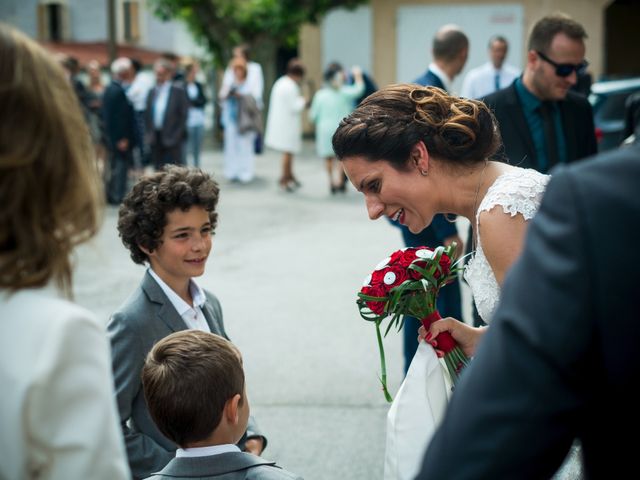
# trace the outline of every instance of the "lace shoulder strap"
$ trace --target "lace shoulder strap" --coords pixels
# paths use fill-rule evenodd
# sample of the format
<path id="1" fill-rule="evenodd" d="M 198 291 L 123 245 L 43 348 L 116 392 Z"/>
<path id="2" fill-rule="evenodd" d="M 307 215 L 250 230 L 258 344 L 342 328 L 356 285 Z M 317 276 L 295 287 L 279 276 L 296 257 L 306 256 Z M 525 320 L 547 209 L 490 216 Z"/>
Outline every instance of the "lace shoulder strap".
<path id="1" fill-rule="evenodd" d="M 548 181 L 550 177 L 531 169 L 519 169 L 502 174 L 493 183 L 480 203 L 476 216 L 476 221 L 478 225 L 480 212 L 488 211 L 498 205 L 502 207 L 504 213 L 513 216 L 519 213 L 527 220 L 531 219 L 536 213 Z"/>

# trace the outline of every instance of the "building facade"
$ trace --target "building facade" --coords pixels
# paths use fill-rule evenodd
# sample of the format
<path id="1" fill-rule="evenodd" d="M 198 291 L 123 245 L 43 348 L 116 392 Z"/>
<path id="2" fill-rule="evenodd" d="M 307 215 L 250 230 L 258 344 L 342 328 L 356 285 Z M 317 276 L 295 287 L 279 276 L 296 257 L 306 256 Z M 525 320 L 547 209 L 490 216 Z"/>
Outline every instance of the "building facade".
<path id="1" fill-rule="evenodd" d="M 491 2 L 476 0 L 372 0 L 367 4 L 352 11 L 342 9 L 329 13 L 319 26 L 304 26 L 301 35 L 300 54 L 308 69 L 309 76 L 314 85 L 321 82 L 323 68 L 331 61 L 337 61 L 346 66 L 357 64 L 372 74 L 379 86 L 400 82 L 411 81 L 424 71 L 431 60 L 431 39 L 439 26 L 454 22 L 466 32 L 470 40 L 470 51 L 466 66 L 454 83 L 453 91 L 459 91 L 462 79 L 467 71 L 487 61 L 487 47 L 489 38 L 495 34 L 505 35 L 511 44 L 507 62 L 522 69 L 526 56 L 526 41 L 530 28 L 542 16 L 558 11 L 565 12 L 583 24 L 588 33 L 586 44 L 591 73 L 595 79 L 605 73 L 605 18 L 608 7 L 617 2 L 610 0 L 561 0 L 551 1 L 529 0 L 495 0 Z"/>
<path id="2" fill-rule="evenodd" d="M 97 56 L 103 65 L 107 64 L 106 47 L 109 38 L 108 31 L 108 0 L 3 0 L 0 4 L 0 20 L 15 26 L 31 37 L 41 42 L 50 49 L 78 56 L 81 64 L 85 64 L 86 57 Z M 154 52 L 170 51 L 180 55 L 202 56 L 205 50 L 197 45 L 182 22 L 174 21 L 162 22 L 148 9 L 145 0 L 114 0 L 115 42 L 121 50 L 118 55 L 125 55 L 137 52 L 146 58 L 145 51 Z"/>

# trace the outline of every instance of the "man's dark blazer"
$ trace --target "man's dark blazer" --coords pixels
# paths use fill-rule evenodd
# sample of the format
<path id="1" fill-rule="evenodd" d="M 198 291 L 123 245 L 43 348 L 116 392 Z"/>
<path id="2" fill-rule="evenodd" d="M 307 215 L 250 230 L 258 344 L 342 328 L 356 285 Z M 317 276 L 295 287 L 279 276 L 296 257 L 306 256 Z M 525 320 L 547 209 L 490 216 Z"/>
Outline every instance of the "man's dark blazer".
<path id="1" fill-rule="evenodd" d="M 102 109 L 102 113 L 106 137 L 111 150 L 115 151 L 117 142 L 123 139 L 129 140 L 129 149 L 133 147 L 136 139 L 133 107 L 129 101 L 123 88 L 119 81 L 113 80 L 106 88 L 103 95 Z"/>
<path id="2" fill-rule="evenodd" d="M 239 452 L 230 452 L 217 455 L 198 457 L 182 457 L 173 459 L 163 470 L 153 475 L 149 480 L 166 480 L 170 479 L 179 480 L 197 479 L 204 480 L 302 480 L 302 477 L 277 467 L 275 463 L 247 453 Z"/>
<path id="3" fill-rule="evenodd" d="M 151 274 L 146 272 L 139 287 L 111 317 L 106 328 L 111 342 L 112 360 L 116 398 L 130 467 L 135 478 L 146 478 L 153 472 L 161 470 L 175 455 L 176 445 L 164 436 L 155 425 L 147 408 L 141 382 L 141 372 L 146 356 L 155 343 L 174 332 L 189 329 Z M 207 301 L 202 308 L 203 313 L 211 332 L 228 338 L 224 328 L 221 306 L 215 295 L 205 291 Z M 247 436 L 261 436 L 256 427 L 254 421 L 250 419 Z"/>
<path id="4" fill-rule="evenodd" d="M 446 91 L 445 86 L 439 77 L 433 72 L 429 69 L 422 75 L 415 80 L 414 83 L 424 86 L 432 86 L 440 88 Z"/>
<path id="5" fill-rule="evenodd" d="M 532 136 L 519 99 L 514 82 L 508 87 L 487 96 L 483 100 L 493 111 L 499 124 L 504 148 L 499 150 L 496 159 L 508 162 L 509 164 L 525 168 L 533 168 L 546 174 L 554 165 L 550 164 L 544 171 L 539 168 Z M 567 158 L 568 163 L 578 160 L 597 153 L 597 145 L 592 108 L 586 98 L 569 90 L 564 100 L 558 102 L 561 114 L 563 129 L 566 140 Z"/>
<path id="6" fill-rule="evenodd" d="M 171 148 L 182 144 L 186 137 L 186 124 L 188 112 L 190 104 L 188 97 L 184 88 L 171 84 L 161 131 L 162 148 Z M 156 140 L 155 136 L 154 113 L 154 106 L 157 92 L 154 88 L 149 91 L 147 99 L 146 110 L 145 114 L 146 118 L 146 130 L 149 144 L 154 145 Z"/>
<path id="7" fill-rule="evenodd" d="M 638 243 L 640 211 L 640 146 L 618 150 L 554 171 L 539 210 L 529 227 L 522 255 L 505 279 L 501 302 L 470 366 L 463 372 L 442 422 L 426 454 L 419 479 L 511 479 L 548 479 L 561 464 L 575 437 L 582 442 L 587 478 L 627 478 L 637 471 L 638 441 L 629 440 L 624 431 L 635 434 L 640 423 L 640 394 L 637 385 L 640 374 L 640 296 Z M 612 238 L 611 232 L 624 232 Z"/>

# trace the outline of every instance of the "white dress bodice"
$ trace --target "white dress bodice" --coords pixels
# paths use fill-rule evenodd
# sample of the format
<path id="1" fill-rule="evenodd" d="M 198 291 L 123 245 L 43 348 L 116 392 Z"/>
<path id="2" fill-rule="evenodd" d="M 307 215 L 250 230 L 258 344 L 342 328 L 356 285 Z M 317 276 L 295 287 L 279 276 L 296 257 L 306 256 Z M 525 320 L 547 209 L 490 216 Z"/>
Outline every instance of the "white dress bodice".
<path id="1" fill-rule="evenodd" d="M 479 218 L 481 212 L 488 211 L 497 206 L 502 207 L 504 213 L 513 216 L 521 214 L 525 220 L 530 220 L 535 214 L 539 206 L 547 183 L 550 177 L 531 169 L 515 168 L 500 175 L 490 187 L 478 207 L 476 214 L 476 248 L 475 253 L 468 263 L 464 271 L 464 277 L 471 289 L 474 301 L 479 314 L 486 323 L 490 322 L 500 297 L 500 289 L 493 271 L 484 253 L 479 230 Z"/>

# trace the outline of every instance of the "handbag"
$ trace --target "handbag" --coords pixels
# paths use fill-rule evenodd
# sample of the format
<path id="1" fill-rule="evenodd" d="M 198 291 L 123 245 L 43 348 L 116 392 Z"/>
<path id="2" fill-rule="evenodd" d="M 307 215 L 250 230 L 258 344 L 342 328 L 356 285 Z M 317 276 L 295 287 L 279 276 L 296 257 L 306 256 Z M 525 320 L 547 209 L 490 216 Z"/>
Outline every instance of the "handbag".
<path id="1" fill-rule="evenodd" d="M 238 131 L 242 134 L 252 131 L 254 131 L 261 135 L 263 129 L 262 114 L 261 110 L 258 108 L 257 103 L 253 96 L 248 94 L 244 95 L 240 95 L 238 99 Z"/>

